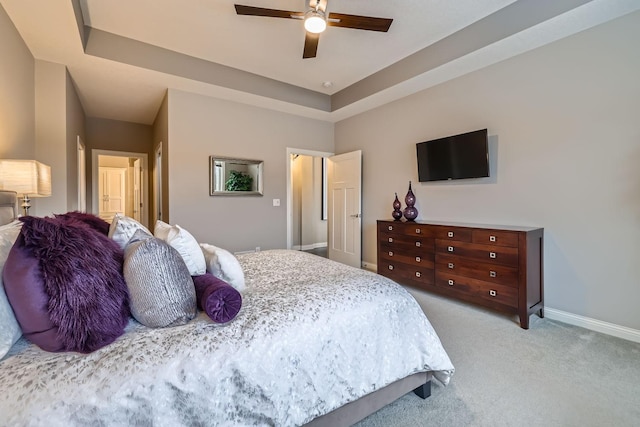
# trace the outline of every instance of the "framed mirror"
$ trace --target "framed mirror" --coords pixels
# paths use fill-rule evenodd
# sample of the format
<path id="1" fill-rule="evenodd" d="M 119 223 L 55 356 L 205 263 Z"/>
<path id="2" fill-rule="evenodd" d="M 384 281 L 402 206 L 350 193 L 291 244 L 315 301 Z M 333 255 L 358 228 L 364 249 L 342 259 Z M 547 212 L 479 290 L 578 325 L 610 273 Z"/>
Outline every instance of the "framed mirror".
<path id="1" fill-rule="evenodd" d="M 263 196 L 263 161 L 244 159 L 230 158 L 218 156 L 210 156 L 210 196 Z"/>

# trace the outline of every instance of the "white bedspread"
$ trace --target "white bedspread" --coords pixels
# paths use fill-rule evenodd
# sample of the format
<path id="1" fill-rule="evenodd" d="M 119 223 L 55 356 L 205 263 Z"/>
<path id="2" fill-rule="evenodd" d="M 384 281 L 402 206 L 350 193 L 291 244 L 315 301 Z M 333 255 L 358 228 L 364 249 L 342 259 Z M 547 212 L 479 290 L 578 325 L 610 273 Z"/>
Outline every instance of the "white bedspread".
<path id="1" fill-rule="evenodd" d="M 202 313 L 187 325 L 162 329 L 149 329 L 132 320 L 125 334 L 114 343 L 92 354 L 46 353 L 22 338 L 0 363 L 0 416 L 2 425 L 151 425 L 158 426 L 203 425 L 229 426 L 246 425 L 300 425 L 410 374 L 421 371 L 434 371 L 436 378 L 447 384 L 453 367 L 436 334 L 413 297 L 400 286 L 381 276 L 300 252 L 276 250 L 238 256 L 246 277 L 247 290 L 243 295 L 243 307 L 235 320 L 226 325 L 215 325 Z"/>

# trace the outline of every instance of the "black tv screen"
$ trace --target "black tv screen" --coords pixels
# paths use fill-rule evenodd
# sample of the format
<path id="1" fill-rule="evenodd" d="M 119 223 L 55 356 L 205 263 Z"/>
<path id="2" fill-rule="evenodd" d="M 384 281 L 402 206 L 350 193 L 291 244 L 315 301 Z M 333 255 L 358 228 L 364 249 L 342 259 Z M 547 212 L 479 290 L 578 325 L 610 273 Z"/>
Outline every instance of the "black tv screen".
<path id="1" fill-rule="evenodd" d="M 419 181 L 424 182 L 432 181 L 488 177 L 489 173 L 487 128 L 475 131 L 433 140 L 416 143 Z"/>

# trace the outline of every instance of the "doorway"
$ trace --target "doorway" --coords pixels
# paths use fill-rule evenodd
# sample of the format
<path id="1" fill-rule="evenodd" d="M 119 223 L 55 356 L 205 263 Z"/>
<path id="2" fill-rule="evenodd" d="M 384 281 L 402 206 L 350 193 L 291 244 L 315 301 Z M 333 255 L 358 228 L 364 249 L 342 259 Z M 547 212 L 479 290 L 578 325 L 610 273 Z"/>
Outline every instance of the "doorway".
<path id="1" fill-rule="evenodd" d="M 302 250 L 323 256 L 327 256 L 328 233 L 326 216 L 322 213 L 326 211 L 326 188 L 326 171 L 323 167 L 323 159 L 332 156 L 333 153 L 299 149 L 287 148 L 287 249 Z"/>
<path id="2" fill-rule="evenodd" d="M 131 217 L 148 227 L 148 177 L 147 154 L 101 150 L 92 150 L 92 212 L 110 223 L 116 213 Z"/>
<path id="3" fill-rule="evenodd" d="M 362 152 L 357 151 L 336 155 L 330 153 L 307 150 L 287 148 L 287 249 L 311 250 L 315 248 L 305 238 L 305 214 L 296 218 L 294 198 L 297 192 L 302 193 L 304 203 L 305 183 L 300 189 L 295 183 L 294 171 L 298 168 L 294 163 L 306 156 L 318 161 L 324 158 L 326 167 L 322 167 L 327 180 L 322 180 L 322 188 L 316 196 L 311 196 L 316 200 L 322 199 L 317 203 L 302 204 L 302 212 L 310 210 L 312 219 L 316 215 L 322 218 L 326 218 L 323 244 L 327 247 L 327 258 L 359 268 L 361 267 L 361 252 L 362 218 L 361 208 Z M 313 162 L 299 168 L 307 171 L 316 169 Z M 318 232 L 311 238 L 319 236 Z"/>

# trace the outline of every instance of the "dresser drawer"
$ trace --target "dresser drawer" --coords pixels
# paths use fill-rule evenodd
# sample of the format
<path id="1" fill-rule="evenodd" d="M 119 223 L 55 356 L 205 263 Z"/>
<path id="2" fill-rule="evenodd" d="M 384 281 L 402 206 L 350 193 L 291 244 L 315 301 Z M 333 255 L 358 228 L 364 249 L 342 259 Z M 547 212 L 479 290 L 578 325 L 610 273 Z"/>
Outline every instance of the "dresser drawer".
<path id="1" fill-rule="evenodd" d="M 408 236 L 418 236 L 433 237 L 433 227 L 412 222 L 378 222 L 378 231 L 382 233 L 387 233 L 400 234 Z"/>
<path id="2" fill-rule="evenodd" d="M 518 287 L 518 268 L 482 262 L 460 257 L 453 255 L 439 254 L 436 255 L 436 270 L 450 273 L 456 275 L 475 278 L 481 280 L 513 287 Z"/>
<path id="3" fill-rule="evenodd" d="M 386 233 L 379 233 L 379 241 L 381 250 L 402 253 L 410 255 L 433 254 L 434 252 L 434 238 L 423 236 L 410 236 Z"/>
<path id="4" fill-rule="evenodd" d="M 378 222 L 378 232 L 392 233 L 397 234 L 403 234 L 404 232 L 406 223 L 399 221 L 395 222 Z"/>
<path id="5" fill-rule="evenodd" d="M 463 227 L 447 226 L 434 226 L 433 229 L 434 237 L 437 239 L 457 241 L 464 242 L 472 242 L 472 230 L 468 228 Z"/>
<path id="6" fill-rule="evenodd" d="M 381 259 L 378 265 L 378 274 L 388 277 L 401 283 L 412 284 L 410 285 L 417 284 L 418 285 L 422 283 L 429 284 L 434 284 L 434 272 L 433 268 L 406 264 L 386 259 Z"/>
<path id="7" fill-rule="evenodd" d="M 518 233 L 509 231 L 493 230 L 477 229 L 472 231 L 471 236 L 471 240 L 473 243 L 486 244 L 498 246 L 514 247 L 518 248 Z"/>
<path id="8" fill-rule="evenodd" d="M 437 271 L 435 275 L 435 285 L 441 287 L 455 290 L 455 291 L 464 293 L 477 299 L 495 302 L 515 308 L 518 307 L 518 289 L 513 287 L 487 282 L 462 276 L 453 275 L 446 272 Z"/>
<path id="9" fill-rule="evenodd" d="M 390 247 L 385 247 L 380 253 L 380 258 L 386 260 L 391 263 L 396 262 L 400 262 L 404 264 L 413 265 L 433 269 L 434 267 L 433 255 L 425 256 L 421 255 L 422 252 L 418 251 L 419 255 L 409 254 L 404 251 L 394 251 L 394 248 Z"/>
<path id="10" fill-rule="evenodd" d="M 482 261 L 487 263 L 504 265 L 514 267 L 518 267 L 518 248 L 469 243 L 436 239 L 435 242 L 436 254 L 442 254 L 455 255 L 478 261 Z"/>

